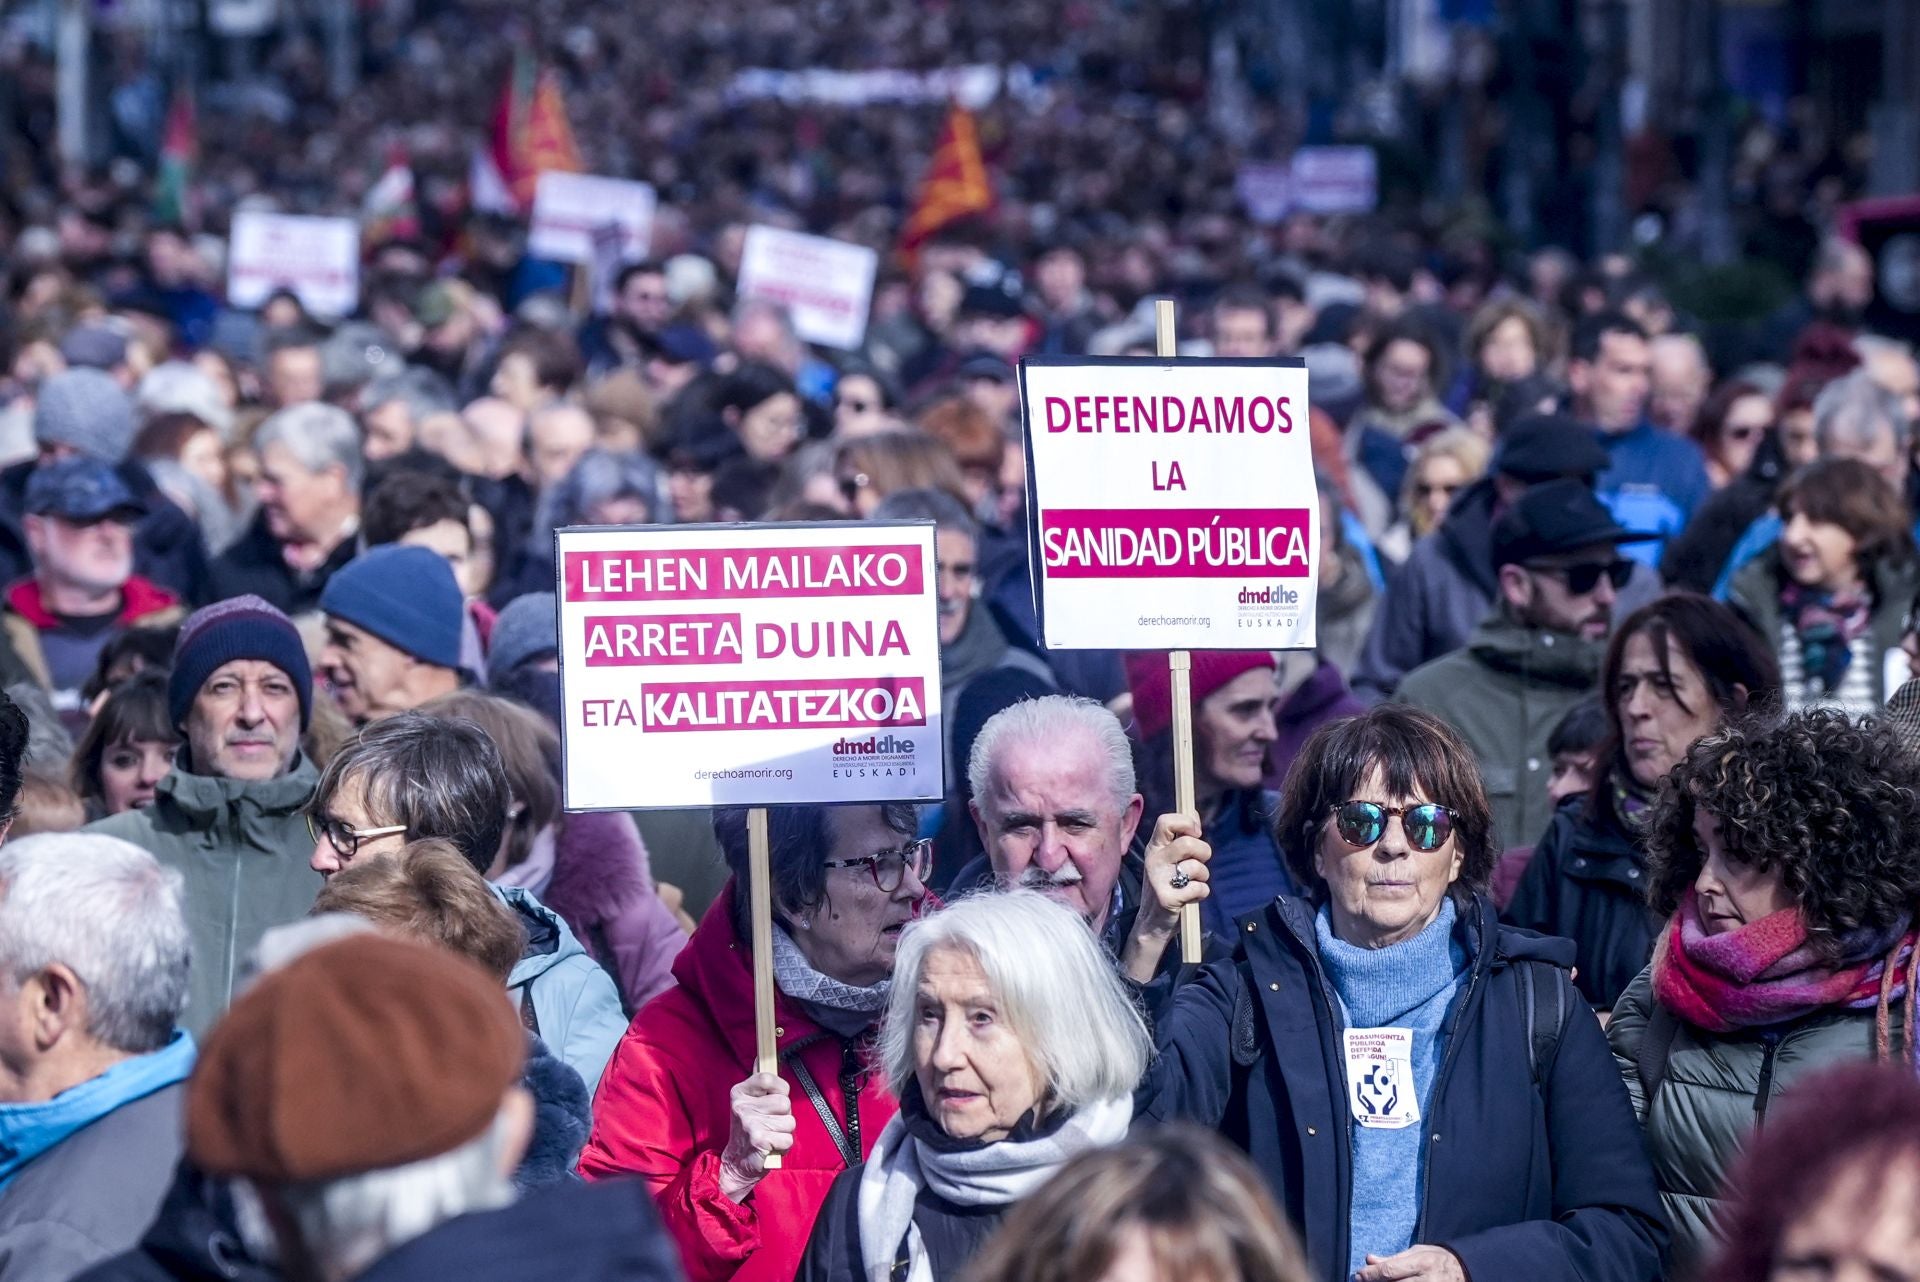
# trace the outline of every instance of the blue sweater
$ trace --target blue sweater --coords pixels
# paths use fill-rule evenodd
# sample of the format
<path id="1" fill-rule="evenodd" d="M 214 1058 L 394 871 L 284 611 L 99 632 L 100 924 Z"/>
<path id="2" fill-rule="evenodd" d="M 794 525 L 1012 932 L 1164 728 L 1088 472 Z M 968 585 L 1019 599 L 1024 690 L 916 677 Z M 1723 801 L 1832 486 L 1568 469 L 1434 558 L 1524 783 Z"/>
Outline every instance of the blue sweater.
<path id="1" fill-rule="evenodd" d="M 1408 1028 L 1412 1030 L 1412 1067 L 1422 1122 L 1397 1129 L 1363 1127 L 1349 1117 L 1353 1151 L 1348 1276 L 1365 1267 L 1367 1255 L 1386 1257 L 1410 1248 L 1424 1192 L 1426 1124 L 1437 1070 L 1444 1048 L 1446 1016 L 1466 974 L 1468 958 L 1453 933 L 1457 913 L 1450 897 L 1444 899 L 1436 918 L 1416 937 L 1378 950 L 1345 944 L 1333 934 L 1329 909 L 1322 907 L 1314 920 L 1320 959 L 1339 1000 L 1346 1028 Z"/>

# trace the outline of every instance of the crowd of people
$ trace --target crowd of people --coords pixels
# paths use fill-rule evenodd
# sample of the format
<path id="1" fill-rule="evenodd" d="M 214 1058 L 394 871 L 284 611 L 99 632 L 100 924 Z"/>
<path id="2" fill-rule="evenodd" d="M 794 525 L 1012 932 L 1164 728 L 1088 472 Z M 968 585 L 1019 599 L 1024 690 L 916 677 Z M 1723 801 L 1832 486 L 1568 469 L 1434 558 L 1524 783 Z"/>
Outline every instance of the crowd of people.
<path id="1" fill-rule="evenodd" d="M 885 22 L 886 5 L 765 6 L 751 34 L 663 10 L 648 42 L 622 16 L 546 0 L 517 19 L 558 33 L 587 159 L 601 170 L 645 173 L 662 195 L 654 245 L 591 307 L 523 227 L 463 207 L 449 165 L 466 163 L 453 132 L 409 129 L 421 186 L 418 233 L 368 237 L 361 303 L 346 318 L 282 292 L 255 309 L 230 304 L 216 232 L 237 201 L 261 194 L 292 210 L 356 203 L 378 171 L 341 151 L 405 123 L 484 118 L 498 92 L 466 69 L 505 54 L 509 21 L 461 48 L 465 7 L 425 4 L 404 36 L 375 24 L 367 91 L 318 121 L 303 95 L 208 115 L 187 222 L 155 219 L 147 190 L 118 170 L 11 193 L 0 216 L 0 1282 L 1499 1282 L 1908 1277 L 1920 1246 L 1920 361 L 1865 323 L 1877 285 L 1871 259 L 1778 207 L 1754 234 L 1800 247 L 1796 296 L 1744 325 L 1690 316 L 1646 263 L 1501 245 L 1393 220 L 1297 216 L 1256 226 L 1230 197 L 1245 137 L 1231 144 L 1203 100 L 1205 50 L 1160 6 L 1074 9 L 1063 26 L 1034 4 Z M 931 520 L 937 559 L 946 796 L 939 803 L 776 807 L 768 813 L 776 1071 L 759 1071 L 744 811 L 566 813 L 553 531 L 574 525 Z M 1183 355 L 1299 359 L 1308 372 L 1320 533 L 1314 649 L 1191 656 L 1194 802 L 1176 806 L 1173 687 L 1165 655 L 1047 650 L 1033 604 L 1017 362 L 1026 355 L 1150 355 L 1156 296 L 1180 298 Z M 900 62 L 1036 55 L 983 117 L 1003 199 L 889 259 L 854 352 L 802 342 L 790 314 L 734 290 L 747 222 L 783 223 L 890 248 L 933 111 L 753 100 L 738 73 L 832 60 L 824 45 L 857 26 Z M 1195 906 L 1203 958 L 1183 961 L 1180 914 Z"/>

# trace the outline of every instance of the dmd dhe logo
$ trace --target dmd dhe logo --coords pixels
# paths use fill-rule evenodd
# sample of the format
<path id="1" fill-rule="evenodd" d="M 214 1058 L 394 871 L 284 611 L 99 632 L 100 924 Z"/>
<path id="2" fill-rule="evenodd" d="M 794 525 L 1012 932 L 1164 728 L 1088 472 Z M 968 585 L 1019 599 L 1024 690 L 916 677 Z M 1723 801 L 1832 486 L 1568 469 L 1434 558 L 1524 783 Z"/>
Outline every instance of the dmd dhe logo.
<path id="1" fill-rule="evenodd" d="M 890 755 L 910 755 L 914 750 L 914 741 L 888 734 L 859 739 L 842 739 L 835 742 L 831 750 L 835 757 Z"/>
<path id="2" fill-rule="evenodd" d="M 1278 583 L 1261 588 L 1248 587 L 1241 590 L 1238 597 L 1238 603 L 1242 605 L 1298 605 L 1300 601 L 1298 590 Z"/>

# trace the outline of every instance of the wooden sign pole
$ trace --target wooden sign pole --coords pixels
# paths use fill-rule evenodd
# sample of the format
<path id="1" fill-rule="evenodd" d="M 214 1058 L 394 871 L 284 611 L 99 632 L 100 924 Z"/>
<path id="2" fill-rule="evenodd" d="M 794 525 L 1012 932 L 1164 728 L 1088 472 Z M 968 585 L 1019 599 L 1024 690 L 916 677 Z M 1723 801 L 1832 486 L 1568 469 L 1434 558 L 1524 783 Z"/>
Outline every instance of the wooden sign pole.
<path id="1" fill-rule="evenodd" d="M 756 1029 L 756 1073 L 774 1075 L 778 1072 L 777 1042 L 772 954 L 772 924 L 768 816 L 765 807 L 753 807 L 748 810 L 751 933 Z M 781 1169 L 781 1155 L 768 1153 L 764 1158 L 764 1168 L 769 1171 Z"/>
<path id="2" fill-rule="evenodd" d="M 1171 684 L 1171 733 L 1173 737 L 1174 797 L 1176 810 L 1186 814 L 1196 814 L 1194 771 L 1194 742 L 1191 704 L 1190 651 L 1176 650 L 1169 653 Z M 1188 964 L 1198 964 L 1202 959 L 1202 930 L 1198 904 L 1190 903 L 1181 908 L 1180 921 L 1182 960 Z M 1156 301 L 1156 352 L 1159 357 L 1171 358 L 1177 355 L 1176 315 L 1173 301 L 1163 299 Z"/>

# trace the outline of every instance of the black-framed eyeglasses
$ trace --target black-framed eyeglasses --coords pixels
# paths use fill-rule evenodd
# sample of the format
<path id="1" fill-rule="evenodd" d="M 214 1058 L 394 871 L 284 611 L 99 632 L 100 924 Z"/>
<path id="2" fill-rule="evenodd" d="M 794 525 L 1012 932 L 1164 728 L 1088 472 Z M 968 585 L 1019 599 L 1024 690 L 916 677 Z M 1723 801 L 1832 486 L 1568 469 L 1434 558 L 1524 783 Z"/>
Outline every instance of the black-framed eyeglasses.
<path id="1" fill-rule="evenodd" d="M 1435 803 L 1424 803 L 1410 807 L 1390 807 L 1363 800 L 1350 800 L 1331 807 L 1331 813 L 1337 831 L 1342 840 L 1357 848 L 1372 847 L 1384 837 L 1389 818 L 1399 817 L 1408 842 L 1415 850 L 1428 853 L 1443 847 L 1453 834 L 1457 816 L 1449 807 Z"/>
<path id="2" fill-rule="evenodd" d="M 356 857 L 359 850 L 366 842 L 407 832 L 407 825 L 390 825 L 366 829 L 356 829 L 342 821 L 333 818 L 308 814 L 306 822 L 310 837 L 317 844 L 323 837 L 342 859 L 350 860 Z"/>
<path id="3" fill-rule="evenodd" d="M 1633 563 L 1624 557 L 1607 562 L 1584 562 L 1568 565 L 1531 567 L 1538 572 L 1552 575 L 1563 580 L 1571 594 L 1581 597 L 1596 590 L 1602 575 L 1608 579 L 1615 590 L 1624 588 L 1632 575 Z"/>
<path id="4" fill-rule="evenodd" d="M 906 842 L 900 848 L 851 859 L 825 861 L 823 866 L 830 869 L 866 867 L 881 893 L 891 894 L 900 888 L 909 869 L 923 885 L 932 870 L 932 856 L 933 842 L 929 837 Z"/>

